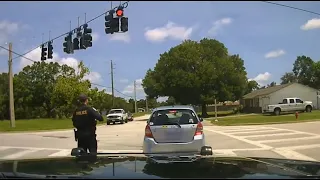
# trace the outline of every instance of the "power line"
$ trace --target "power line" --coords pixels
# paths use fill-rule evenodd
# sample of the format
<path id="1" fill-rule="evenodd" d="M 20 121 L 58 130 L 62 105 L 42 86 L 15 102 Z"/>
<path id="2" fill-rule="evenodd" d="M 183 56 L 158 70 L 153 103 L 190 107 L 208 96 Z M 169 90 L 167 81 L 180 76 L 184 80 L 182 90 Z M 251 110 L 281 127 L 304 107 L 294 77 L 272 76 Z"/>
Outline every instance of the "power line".
<path id="1" fill-rule="evenodd" d="M 284 7 L 293 9 L 305 12 L 312 13 L 310 14 L 320 15 L 320 13 L 315 12 L 308 10 L 303 9 L 291 6 L 277 3 L 268 1 L 260 1 L 262 2 L 271 4 Z"/>
<path id="2" fill-rule="evenodd" d="M 114 88 L 113 88 L 115 91 L 124 96 L 132 98 L 132 96 L 127 95 Z M 90 83 L 93 85 L 94 85 L 107 88 L 112 89 L 112 87 L 109 87 L 102 85 L 94 83 Z"/>
<path id="3" fill-rule="evenodd" d="M 71 30 L 56 37 L 49 40 L 30 50 L 25 53 L 24 53 L 20 56 L 14 57 L 13 60 L 25 55 L 33 51 L 39 47 L 43 44 L 45 44 L 49 42 L 50 41 L 52 41 L 60 38 L 64 36 L 69 34 L 71 32 L 75 31 L 80 27 L 84 25 L 84 24 L 81 25 Z M 128 6 L 129 1 L 127 1 L 123 3 L 118 6 L 114 7 L 114 8 L 99 15 L 93 18 L 86 22 L 84 23 L 87 24 L 95 20 L 108 13 L 112 10 L 116 10 L 118 7 L 122 6 L 123 8 L 127 8 Z"/>
<path id="4" fill-rule="evenodd" d="M 25 57 L 25 55 L 22 55 L 13 51 L 11 51 L 13 54 L 18 55 L 20 57 L 22 57 L 28 60 L 34 62 L 38 62 L 29 58 Z M 8 51 L 9 53 L 10 51 L 8 48 L 7 48 L 0 45 L 0 49 L 1 48 Z"/>
<path id="5" fill-rule="evenodd" d="M 40 61 L 36 61 L 26 57 L 25 56 L 20 54 L 13 51 L 11 51 L 12 53 L 24 58 L 30 61 L 34 62 L 38 62 Z M 125 94 L 124 94 L 118 90 L 114 88 L 114 90 L 121 94 L 122 95 L 132 98 L 133 97 Z M 102 85 L 94 83 L 89 82 L 93 85 L 99 86 L 107 88 L 112 88 L 110 87 L 109 87 Z M 8 51 L 10 51 L 9 49 L 0 45 L 0 48 L 4 49 Z"/>

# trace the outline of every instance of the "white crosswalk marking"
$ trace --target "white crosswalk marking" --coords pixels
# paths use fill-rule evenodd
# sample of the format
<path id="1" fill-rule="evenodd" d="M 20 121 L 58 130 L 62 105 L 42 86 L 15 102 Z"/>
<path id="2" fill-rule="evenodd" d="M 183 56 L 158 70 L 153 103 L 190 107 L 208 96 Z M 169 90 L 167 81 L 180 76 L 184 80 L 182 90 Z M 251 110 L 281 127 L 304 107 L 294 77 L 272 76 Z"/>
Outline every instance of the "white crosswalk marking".
<path id="1" fill-rule="evenodd" d="M 270 143 L 293 142 L 302 142 L 308 140 L 315 140 L 320 139 L 320 135 L 312 133 L 305 132 L 294 130 L 288 129 L 284 129 L 272 127 L 256 127 L 252 126 L 248 127 L 239 127 L 234 128 L 226 127 L 217 127 L 219 128 L 206 127 L 205 130 L 213 132 L 233 138 L 256 146 L 260 147 L 260 150 L 270 150 L 286 158 L 291 159 L 299 159 L 303 160 L 316 161 L 316 159 L 307 156 L 300 153 L 296 152 L 296 150 L 310 149 L 315 148 L 320 148 L 320 144 L 312 144 L 296 146 L 284 147 L 272 147 Z M 299 135 L 299 137 L 295 136 Z M 276 139 L 273 137 L 277 137 Z"/>
<path id="2" fill-rule="evenodd" d="M 59 151 L 55 153 L 49 155 L 49 157 L 65 157 L 71 155 L 71 150 L 63 150 Z"/>
<path id="3" fill-rule="evenodd" d="M 38 151 L 37 149 L 27 149 L 29 150 L 25 150 L 12 154 L 9 155 L 1 158 L 5 159 L 18 159 L 28 154 Z"/>

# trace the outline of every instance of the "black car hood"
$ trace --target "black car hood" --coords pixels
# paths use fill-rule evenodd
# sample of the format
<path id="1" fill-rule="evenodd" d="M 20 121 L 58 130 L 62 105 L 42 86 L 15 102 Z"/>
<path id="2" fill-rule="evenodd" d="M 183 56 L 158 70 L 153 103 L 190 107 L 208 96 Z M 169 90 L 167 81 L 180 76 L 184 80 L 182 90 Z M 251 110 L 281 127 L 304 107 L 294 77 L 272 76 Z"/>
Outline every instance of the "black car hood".
<path id="1" fill-rule="evenodd" d="M 145 157 L 126 156 L 122 157 L 116 157 L 100 156 L 93 160 L 95 161 L 80 160 L 73 157 L 28 160 L 10 161 L 4 161 L 0 162 L 0 175 L 8 178 L 13 177 L 53 178 L 142 178 L 246 178 L 295 178 L 308 177 L 315 178 L 320 176 L 320 163 L 316 162 L 286 160 L 282 159 L 252 158 L 228 157 L 216 157 L 204 158 L 194 162 L 164 163 L 157 163 Z"/>

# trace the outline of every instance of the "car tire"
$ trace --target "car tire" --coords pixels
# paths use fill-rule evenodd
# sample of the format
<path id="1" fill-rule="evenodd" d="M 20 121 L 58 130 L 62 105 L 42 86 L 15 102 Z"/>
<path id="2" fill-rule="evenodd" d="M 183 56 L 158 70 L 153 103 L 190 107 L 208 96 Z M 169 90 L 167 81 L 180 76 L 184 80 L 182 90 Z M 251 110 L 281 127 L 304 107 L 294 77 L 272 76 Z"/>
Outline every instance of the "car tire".
<path id="1" fill-rule="evenodd" d="M 307 112 L 311 112 L 312 111 L 312 107 L 311 106 L 307 106 L 305 111 Z"/>
<path id="2" fill-rule="evenodd" d="M 123 117 L 120 122 L 121 124 L 125 124 L 124 123 Z"/>
<path id="3" fill-rule="evenodd" d="M 279 116 L 281 111 L 279 108 L 276 108 L 274 111 L 274 115 Z"/>
<path id="4" fill-rule="evenodd" d="M 108 121 L 107 124 L 108 125 L 112 124 Z"/>

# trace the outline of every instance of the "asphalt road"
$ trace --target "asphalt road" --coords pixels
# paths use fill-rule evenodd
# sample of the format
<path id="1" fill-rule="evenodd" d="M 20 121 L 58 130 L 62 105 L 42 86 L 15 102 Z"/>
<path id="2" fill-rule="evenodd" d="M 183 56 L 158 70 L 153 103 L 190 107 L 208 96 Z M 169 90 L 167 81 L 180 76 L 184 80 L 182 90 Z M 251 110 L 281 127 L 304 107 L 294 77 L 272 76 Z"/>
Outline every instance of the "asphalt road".
<path id="1" fill-rule="evenodd" d="M 222 127 L 220 126 L 205 126 L 204 129 L 207 145 L 213 146 L 214 152 L 217 156 L 234 156 L 278 158 L 320 161 L 320 131 L 318 130 L 320 126 L 320 122 L 309 122 L 305 123 L 284 124 L 270 125 Z M 48 157 L 69 156 L 72 148 L 76 147 L 72 130 L 63 130 L 65 131 L 43 132 L 15 133 L 0 133 L 0 159 L 38 158 Z M 146 121 L 135 121 L 122 125 L 118 124 L 114 125 L 105 125 L 97 127 L 98 152 L 142 152 L 142 142 Z"/>

